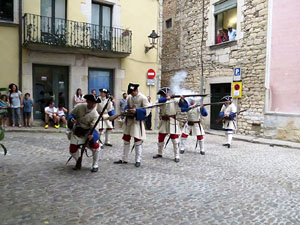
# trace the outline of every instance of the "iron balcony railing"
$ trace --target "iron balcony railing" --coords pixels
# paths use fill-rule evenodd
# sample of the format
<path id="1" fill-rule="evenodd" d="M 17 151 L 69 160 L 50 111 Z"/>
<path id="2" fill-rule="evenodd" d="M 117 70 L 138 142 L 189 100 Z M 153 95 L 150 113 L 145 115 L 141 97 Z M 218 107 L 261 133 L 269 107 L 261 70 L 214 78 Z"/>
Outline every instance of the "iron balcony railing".
<path id="1" fill-rule="evenodd" d="M 80 48 L 114 52 L 130 54 L 132 47 L 132 33 L 130 30 L 103 26 L 81 22 L 43 16 L 31 14 L 24 14 L 24 44 L 31 43 L 36 43 L 59 46 Z"/>

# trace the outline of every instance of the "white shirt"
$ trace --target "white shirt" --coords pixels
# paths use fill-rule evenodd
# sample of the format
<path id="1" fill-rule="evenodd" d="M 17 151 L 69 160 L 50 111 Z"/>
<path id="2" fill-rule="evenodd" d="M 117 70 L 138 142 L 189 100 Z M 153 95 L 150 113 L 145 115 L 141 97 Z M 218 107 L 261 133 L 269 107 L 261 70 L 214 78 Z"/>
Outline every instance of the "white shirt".
<path id="1" fill-rule="evenodd" d="M 228 29 L 228 33 L 229 41 L 232 41 L 236 39 L 236 30 L 234 29 L 232 29 L 231 33 Z"/>
<path id="2" fill-rule="evenodd" d="M 45 113 L 48 112 L 50 116 L 51 115 L 55 115 L 53 114 L 57 112 L 57 108 L 55 107 L 50 108 L 49 106 L 47 107 L 45 107 Z"/>

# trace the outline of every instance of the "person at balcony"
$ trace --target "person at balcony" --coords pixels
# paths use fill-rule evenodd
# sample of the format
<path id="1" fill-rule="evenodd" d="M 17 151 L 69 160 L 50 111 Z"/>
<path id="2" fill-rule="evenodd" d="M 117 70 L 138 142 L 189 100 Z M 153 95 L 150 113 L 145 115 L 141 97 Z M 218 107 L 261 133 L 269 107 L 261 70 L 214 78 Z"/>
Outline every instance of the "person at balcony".
<path id="1" fill-rule="evenodd" d="M 184 154 L 186 142 L 189 135 L 193 136 L 197 136 L 197 141 L 196 146 L 199 146 L 200 152 L 201 155 L 205 155 L 204 146 L 204 137 L 205 133 L 203 127 L 201 123 L 201 116 L 207 116 L 208 114 L 206 110 L 203 105 L 199 107 L 196 103 L 195 99 L 191 98 L 190 99 L 189 103 L 188 103 L 185 98 L 184 100 L 180 100 L 181 112 L 187 112 L 187 120 L 188 120 L 183 129 L 183 131 L 180 140 L 180 154 Z"/>
<path id="2" fill-rule="evenodd" d="M 132 136 L 134 138 L 135 158 L 135 167 L 141 167 L 142 148 L 142 144 L 146 137 L 145 127 L 143 122 L 146 118 L 149 113 L 148 109 L 142 108 L 150 105 L 146 97 L 138 91 L 139 84 L 129 83 L 127 92 L 129 96 L 127 102 L 125 109 L 127 114 L 125 119 L 123 133 L 123 138 L 122 138 L 124 142 L 123 147 L 123 155 L 121 160 L 114 162 L 116 164 L 127 164 L 128 160 L 128 155 L 130 147 L 130 140 Z"/>
<path id="3" fill-rule="evenodd" d="M 84 98 L 84 94 L 83 96 L 82 91 L 79 87 L 76 91 L 76 94 L 74 96 L 74 101 L 73 105 L 74 107 L 79 104 L 81 103 L 85 103 L 86 102 Z"/>
<path id="4" fill-rule="evenodd" d="M 49 104 L 49 106 L 45 107 L 45 129 L 48 129 L 49 125 L 49 121 L 53 121 L 54 125 L 54 127 L 58 129 L 59 127 L 57 122 L 58 120 L 57 112 L 57 108 L 55 107 L 55 103 L 52 101 L 50 101 Z"/>
<path id="5" fill-rule="evenodd" d="M 166 87 L 160 89 L 157 93 L 161 97 L 158 99 L 158 103 L 167 103 L 161 106 L 160 107 L 160 122 L 159 126 L 158 145 L 158 153 L 152 157 L 155 159 L 160 158 L 162 158 L 165 137 L 169 134 L 169 139 L 172 141 L 174 153 L 174 160 L 177 164 L 180 160 L 179 151 L 178 143 L 179 145 L 179 135 L 181 134 L 180 125 L 176 118 L 177 110 L 179 104 L 179 100 L 175 99 L 172 99 L 169 95 L 170 88 Z"/>
<path id="6" fill-rule="evenodd" d="M 227 34 L 225 34 L 224 30 L 220 29 L 219 31 L 219 35 L 217 37 L 217 44 L 224 43 L 222 42 L 227 42 L 228 41 L 228 37 Z"/>
<path id="7" fill-rule="evenodd" d="M 223 124 L 223 128 L 225 131 L 225 137 L 227 142 L 224 144 L 223 145 L 223 146 L 227 146 L 229 149 L 231 146 L 232 139 L 233 133 L 233 131 L 236 130 L 236 123 L 235 119 L 237 111 L 237 109 L 233 102 L 232 101 L 232 97 L 230 96 L 225 96 L 221 99 L 222 103 L 223 101 L 225 102 L 223 105 L 219 114 L 219 117 L 222 118 Z"/>
<path id="8" fill-rule="evenodd" d="M 98 172 L 99 151 L 100 153 L 99 135 L 97 129 L 93 131 L 92 135 L 89 135 L 95 124 L 99 116 L 99 115 L 96 109 L 97 107 L 97 103 L 100 103 L 100 99 L 96 96 L 91 94 L 88 94 L 83 97 L 86 99 L 86 103 L 80 104 L 76 107 L 72 109 L 68 118 L 68 126 L 71 132 L 67 134 L 70 141 L 70 145 L 69 150 L 72 157 L 77 161 L 79 157 L 79 149 L 81 145 L 85 144 L 87 138 L 89 139 L 88 146 L 87 146 L 92 152 L 93 157 L 93 161 L 91 169 L 91 172 Z M 76 166 L 74 169 L 76 170 Z"/>
<path id="9" fill-rule="evenodd" d="M 113 104 L 108 95 L 109 95 L 109 90 L 102 88 L 103 89 L 99 89 L 100 93 L 99 99 L 101 100 L 101 103 L 98 103 L 97 106 L 97 111 L 100 115 L 108 100 L 109 101 L 108 105 L 99 123 L 100 142 L 102 142 L 101 137 L 104 133 L 105 131 L 105 136 L 104 145 L 106 146 L 110 146 L 111 148 L 112 144 L 110 142 L 110 134 L 113 128 L 112 122 L 108 120 L 108 117 L 112 116 L 115 114 Z"/>
<path id="10" fill-rule="evenodd" d="M 30 99 L 30 94 L 28 93 L 26 93 L 24 97 L 23 103 L 24 107 L 23 111 L 24 111 L 25 127 L 30 127 L 31 111 L 32 113 L 33 102 L 31 98 Z"/>
<path id="11" fill-rule="evenodd" d="M 19 92 L 17 85 L 13 84 L 10 84 L 9 86 L 9 90 L 8 97 L 11 110 L 12 114 L 12 126 L 14 127 L 16 124 L 16 119 L 17 117 L 17 122 L 19 127 L 23 126 L 22 125 L 21 110 L 22 107 L 23 109 L 22 98 L 22 94 L 20 90 Z"/>
<path id="12" fill-rule="evenodd" d="M 237 36 L 236 30 L 231 27 L 233 26 L 229 26 L 228 29 L 228 33 L 229 41 L 232 41 L 236 39 L 236 34 Z"/>

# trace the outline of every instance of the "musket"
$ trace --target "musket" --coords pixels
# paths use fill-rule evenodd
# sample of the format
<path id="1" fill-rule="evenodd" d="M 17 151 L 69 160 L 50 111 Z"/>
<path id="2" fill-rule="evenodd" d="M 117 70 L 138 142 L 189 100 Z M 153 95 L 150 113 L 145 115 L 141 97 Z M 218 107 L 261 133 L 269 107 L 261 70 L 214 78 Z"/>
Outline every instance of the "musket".
<path id="1" fill-rule="evenodd" d="M 85 151 L 86 146 L 87 146 L 89 141 L 88 137 L 87 138 L 84 144 L 82 145 L 81 150 L 81 154 L 76 163 L 76 169 L 81 169 L 82 165 L 82 158 Z M 111 98 L 108 98 L 108 100 L 101 112 L 98 118 L 91 131 L 90 131 L 88 136 L 90 135 L 92 135 L 99 122 L 108 106 L 108 105 L 111 100 Z"/>
<path id="2" fill-rule="evenodd" d="M 205 97 L 209 95 L 207 94 L 186 94 L 188 95 L 172 95 L 169 97 L 174 98 L 180 98 L 182 96 L 185 98 L 186 97 Z"/>
<path id="3" fill-rule="evenodd" d="M 116 114 L 107 118 L 107 120 L 112 121 L 116 119 L 121 116 L 134 116 L 134 114 L 132 113 L 126 112 L 122 112 L 124 113 Z"/>
<path id="4" fill-rule="evenodd" d="M 217 123 L 221 122 L 223 120 L 228 120 L 228 118 L 223 116 L 223 117 L 217 119 L 216 122 Z M 243 112 L 247 111 L 249 109 L 244 109 L 246 110 L 242 110 L 238 112 L 232 114 L 237 115 L 238 115 Z"/>
<path id="5" fill-rule="evenodd" d="M 223 104 L 226 102 L 216 102 L 212 103 L 207 103 L 203 104 L 204 105 L 202 106 L 215 105 Z M 195 107 L 201 107 L 202 105 L 202 104 L 196 104 Z"/>

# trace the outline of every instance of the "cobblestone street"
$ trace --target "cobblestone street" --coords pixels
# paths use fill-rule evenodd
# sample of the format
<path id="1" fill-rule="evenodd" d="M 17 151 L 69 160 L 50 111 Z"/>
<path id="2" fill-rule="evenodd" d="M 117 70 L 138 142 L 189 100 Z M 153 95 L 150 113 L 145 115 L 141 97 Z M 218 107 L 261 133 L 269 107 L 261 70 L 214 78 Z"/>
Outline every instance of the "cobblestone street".
<path id="1" fill-rule="evenodd" d="M 155 160 L 151 158 L 157 151 L 156 143 L 158 135 L 148 134 L 144 147 L 142 165 L 139 169 L 134 166 L 134 153 L 130 154 L 130 163 L 126 165 L 114 165 L 113 161 L 119 159 L 122 151 L 121 134 L 112 134 L 112 141 L 113 147 L 107 147 L 102 150 L 99 173 L 90 173 L 91 158 L 84 157 L 82 171 L 73 171 L 74 161 L 65 166 L 69 155 L 68 148 L 69 142 L 64 134 L 26 133 L 8 132 L 4 142 L 9 152 L 7 156 L 0 155 L 0 170 L 1 174 L 0 187 L 0 224 L 4 225 L 29 224 L 27 225 L 42 224 L 68 225 L 83 224 L 89 225 L 98 224 L 178 224 L 182 225 L 189 224 L 285 224 L 300 224 L 300 149 L 274 147 L 234 140 L 231 150 L 221 146 L 225 138 L 213 135 L 206 135 L 205 140 L 206 155 L 202 156 L 194 150 L 195 146 L 194 138 L 188 138 L 188 148 L 177 165 L 173 160 L 172 142 L 166 147 L 164 158 Z"/>

